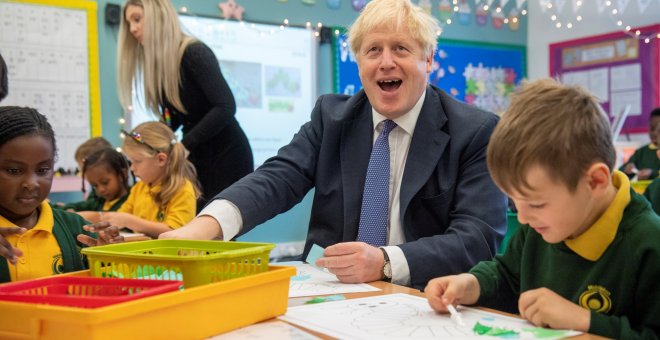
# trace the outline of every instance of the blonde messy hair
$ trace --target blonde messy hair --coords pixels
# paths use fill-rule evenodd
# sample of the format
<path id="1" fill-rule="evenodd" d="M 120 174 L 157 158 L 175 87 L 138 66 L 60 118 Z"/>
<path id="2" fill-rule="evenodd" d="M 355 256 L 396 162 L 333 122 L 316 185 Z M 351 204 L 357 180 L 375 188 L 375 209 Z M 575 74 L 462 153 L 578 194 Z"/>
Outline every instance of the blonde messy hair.
<path id="1" fill-rule="evenodd" d="M 125 136 L 122 147 L 124 150 L 141 154 L 147 157 L 152 157 L 161 152 L 168 156 L 165 174 L 161 181 L 161 190 L 155 194 L 153 198 L 157 205 L 163 208 L 167 205 L 170 200 L 185 184 L 186 180 L 190 181 L 193 185 L 196 199 L 200 196 L 200 187 L 198 183 L 196 170 L 193 164 L 187 160 L 188 151 L 181 142 L 177 142 L 176 137 L 170 128 L 163 123 L 154 121 L 140 124 L 130 134 L 138 133 L 140 137 L 139 141 L 134 138 L 129 136 Z"/>
<path id="2" fill-rule="evenodd" d="M 522 193 L 532 189 L 531 184 L 526 181 L 528 170 L 533 166 L 541 166 L 555 182 L 564 184 L 573 194 L 580 179 L 591 165 L 602 161 L 612 171 L 615 163 L 616 155 L 613 144 L 609 121 L 601 109 L 596 98 L 581 87 L 565 85 L 551 79 L 543 79 L 525 84 L 512 96 L 511 105 L 496 127 L 488 144 L 487 155 L 488 168 L 495 183 L 504 191 L 509 193 L 513 190 Z"/>
<path id="3" fill-rule="evenodd" d="M 143 82 L 146 105 L 153 113 L 158 113 L 160 105 L 164 103 L 164 96 L 180 112 L 187 113 L 181 101 L 179 87 L 181 82 L 180 75 L 180 64 L 186 47 L 197 40 L 182 32 L 176 11 L 169 0 L 128 0 L 124 6 L 122 18 L 120 25 L 117 59 L 118 65 L 118 92 L 120 101 L 125 109 L 132 105 L 132 88 L 141 74 Z M 143 46 L 130 34 L 130 26 L 126 19 L 126 10 L 129 5 L 142 7 L 144 12 L 143 23 Z"/>
<path id="4" fill-rule="evenodd" d="M 425 50 L 425 57 L 429 57 L 434 53 L 437 43 L 437 36 L 440 28 L 436 19 L 417 6 L 411 3 L 410 0 L 373 0 L 366 5 L 354 23 L 352 24 L 348 33 L 348 41 L 353 53 L 357 55 L 362 45 L 365 35 L 374 30 L 382 27 L 386 27 L 392 31 L 397 31 L 402 28 L 406 28 L 414 40 L 418 42 Z"/>

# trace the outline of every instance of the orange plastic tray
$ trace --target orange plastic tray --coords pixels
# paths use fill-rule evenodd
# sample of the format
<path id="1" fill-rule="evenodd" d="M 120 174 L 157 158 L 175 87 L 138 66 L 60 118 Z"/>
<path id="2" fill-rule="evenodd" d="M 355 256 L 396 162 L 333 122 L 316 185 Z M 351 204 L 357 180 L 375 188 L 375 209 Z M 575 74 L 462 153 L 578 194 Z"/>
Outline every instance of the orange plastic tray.
<path id="1" fill-rule="evenodd" d="M 129 339 L 133 338 L 146 339 L 201 339 L 265 320 L 284 314 L 288 304 L 289 279 L 296 273 L 295 267 L 284 267 L 270 266 L 267 272 L 187 289 L 94 309 L 86 309 L 15 302 L 0 302 L 0 339 Z M 89 276 L 89 271 L 70 274 L 70 276 Z"/>

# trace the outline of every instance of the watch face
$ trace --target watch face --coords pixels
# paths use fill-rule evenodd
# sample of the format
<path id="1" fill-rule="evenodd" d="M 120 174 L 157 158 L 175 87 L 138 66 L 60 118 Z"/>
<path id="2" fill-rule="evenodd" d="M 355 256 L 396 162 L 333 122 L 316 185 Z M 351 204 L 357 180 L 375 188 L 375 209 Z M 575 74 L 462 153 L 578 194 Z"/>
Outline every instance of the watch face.
<path id="1" fill-rule="evenodd" d="M 386 278 L 390 278 L 392 277 L 392 273 L 391 266 L 390 262 L 387 262 L 384 264 L 383 271 Z"/>

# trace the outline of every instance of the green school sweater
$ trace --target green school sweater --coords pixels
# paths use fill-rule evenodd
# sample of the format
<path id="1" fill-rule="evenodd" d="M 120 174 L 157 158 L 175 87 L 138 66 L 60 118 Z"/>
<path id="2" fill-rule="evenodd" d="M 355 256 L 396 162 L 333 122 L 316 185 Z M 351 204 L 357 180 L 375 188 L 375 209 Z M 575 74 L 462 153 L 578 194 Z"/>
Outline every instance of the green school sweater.
<path id="1" fill-rule="evenodd" d="M 657 155 L 658 148 L 653 144 L 647 144 L 635 150 L 634 154 L 629 158 L 627 162 L 622 165 L 619 170 L 623 171 L 623 170 L 627 164 L 631 163 L 635 164 L 636 168 L 640 170 L 643 169 L 648 168 L 653 170 L 649 178 L 647 179 L 652 179 L 657 178 L 659 173 L 660 167 L 660 160 Z"/>
<path id="2" fill-rule="evenodd" d="M 86 258 L 79 252 L 84 245 L 76 240 L 76 236 L 80 234 L 85 234 L 90 236 L 97 237 L 96 233 L 89 233 L 81 227 L 90 223 L 76 214 L 56 209 L 52 209 L 54 222 L 53 230 L 53 234 L 59 245 L 62 252 L 62 260 L 64 267 L 64 272 L 69 272 L 87 269 L 88 264 Z M 9 282 L 10 276 L 8 266 L 8 261 L 0 256 L 0 283 Z"/>
<path id="3" fill-rule="evenodd" d="M 646 199 L 650 202 L 653 209 L 656 213 L 660 215 L 660 178 L 656 178 L 650 183 L 643 194 Z"/>
<path id="4" fill-rule="evenodd" d="M 96 195 L 93 189 L 88 196 L 86 200 L 78 202 L 69 203 L 65 205 L 60 207 L 56 207 L 57 209 L 66 210 L 72 209 L 75 211 L 103 211 L 103 206 L 105 202 L 105 199 Z M 127 194 L 118 199 L 111 207 L 108 211 L 117 211 L 126 200 L 127 199 L 129 190 Z"/>
<path id="5" fill-rule="evenodd" d="M 511 239 L 505 254 L 498 255 L 491 261 L 483 261 L 469 271 L 477 277 L 481 290 L 478 305 L 518 313 L 517 304 L 521 292 L 542 287 L 548 288 L 572 302 L 591 310 L 591 321 L 589 333 L 616 339 L 658 339 L 660 334 L 660 218 L 651 209 L 647 201 L 630 189 L 631 199 L 625 210 L 613 240 L 597 260 L 592 261 L 582 257 L 568 247 L 565 242 L 554 244 L 546 243 L 541 236 L 527 225 L 521 226 Z"/>

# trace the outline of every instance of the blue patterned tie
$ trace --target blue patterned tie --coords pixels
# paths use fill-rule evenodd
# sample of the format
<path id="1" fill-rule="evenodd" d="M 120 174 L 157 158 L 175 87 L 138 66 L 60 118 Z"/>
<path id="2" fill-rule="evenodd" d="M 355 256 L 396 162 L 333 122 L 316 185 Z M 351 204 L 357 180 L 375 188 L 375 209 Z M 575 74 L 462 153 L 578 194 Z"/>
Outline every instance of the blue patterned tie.
<path id="1" fill-rule="evenodd" d="M 384 120 L 381 134 L 377 138 L 372 150 L 368 166 L 362 202 L 357 240 L 377 247 L 386 245 L 387 229 L 388 223 L 390 162 L 390 152 L 388 136 L 392 129 L 398 125 L 391 120 Z"/>

